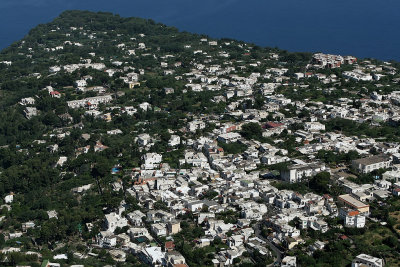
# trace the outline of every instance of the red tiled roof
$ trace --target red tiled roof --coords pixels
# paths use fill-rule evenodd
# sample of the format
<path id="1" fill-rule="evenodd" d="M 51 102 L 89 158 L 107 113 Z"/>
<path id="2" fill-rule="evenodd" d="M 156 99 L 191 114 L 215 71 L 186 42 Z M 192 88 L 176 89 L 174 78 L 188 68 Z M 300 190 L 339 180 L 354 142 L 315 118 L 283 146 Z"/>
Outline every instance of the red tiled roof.
<path id="1" fill-rule="evenodd" d="M 274 128 L 279 127 L 285 125 L 281 123 L 267 122 L 264 126 L 264 128 Z"/>
<path id="2" fill-rule="evenodd" d="M 359 214 L 359 211 L 351 211 L 347 213 L 349 214 L 347 215 L 351 216 L 355 216 Z"/>
<path id="3" fill-rule="evenodd" d="M 169 241 L 165 242 L 165 248 L 169 249 L 174 248 L 175 248 L 175 245 L 173 241 Z"/>

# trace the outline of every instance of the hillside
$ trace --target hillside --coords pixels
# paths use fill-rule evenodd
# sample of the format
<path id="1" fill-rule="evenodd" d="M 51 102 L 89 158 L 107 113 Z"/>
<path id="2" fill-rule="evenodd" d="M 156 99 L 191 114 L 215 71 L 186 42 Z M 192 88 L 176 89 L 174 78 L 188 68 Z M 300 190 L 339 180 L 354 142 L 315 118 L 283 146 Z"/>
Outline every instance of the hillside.
<path id="1" fill-rule="evenodd" d="M 127 18 L 105 12 L 67 11 L 50 23 L 37 26 L 26 37 L 0 52 L 0 193 L 3 203 L 0 214 L 2 262 L 37 266 L 46 259 L 67 266 L 71 264 L 133 266 L 181 263 L 190 266 L 212 266 L 225 263 L 237 266 L 265 266 L 274 262 L 280 263 L 284 254 L 296 256 L 302 266 L 347 266 L 360 252 L 380 257 L 395 265 L 399 263 L 398 242 L 392 214 L 400 204 L 397 197 L 388 197 L 388 205 L 384 206 L 375 198 L 369 201 L 374 218 L 389 222 L 386 226 L 370 220 L 363 229 L 342 227 L 343 222 L 333 208 L 345 190 L 335 174 L 348 167 L 349 185 L 374 183 L 388 168 L 374 169 L 373 173 L 360 173 L 350 167 L 352 160 L 381 153 L 395 155 L 399 148 L 399 63 L 334 55 L 289 52 L 229 39 L 214 39 L 207 36 L 184 32 L 151 20 Z M 328 246 L 309 257 L 309 247 L 320 239 Z M 308 170 L 305 174 L 287 177 L 288 169 L 300 165 Z M 306 229 L 299 227 L 299 217 L 306 218 Z M 367 239 L 378 234 L 382 237 L 376 242 Z M 326 229 L 315 227 L 316 217 Z M 277 229 L 290 231 L 290 239 Z M 337 238 L 346 234 L 352 241 Z M 371 191 L 370 195 L 385 194 Z"/>

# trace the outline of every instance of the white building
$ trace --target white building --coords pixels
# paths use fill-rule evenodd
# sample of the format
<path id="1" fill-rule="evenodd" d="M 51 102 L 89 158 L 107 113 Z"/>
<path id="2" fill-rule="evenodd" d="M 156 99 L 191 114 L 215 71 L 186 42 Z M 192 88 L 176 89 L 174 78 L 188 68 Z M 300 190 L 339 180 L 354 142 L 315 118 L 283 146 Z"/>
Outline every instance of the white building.
<path id="1" fill-rule="evenodd" d="M 189 131 L 194 132 L 199 129 L 199 130 L 204 129 L 206 125 L 205 122 L 196 120 L 194 121 L 192 121 L 188 123 L 188 127 L 187 127 Z"/>
<path id="2" fill-rule="evenodd" d="M 361 173 L 369 173 L 375 170 L 388 168 L 391 166 L 392 160 L 389 156 L 382 154 L 381 155 L 377 155 L 366 158 L 359 159 L 355 160 L 352 161 L 352 166 L 353 168 Z"/>
<path id="3" fill-rule="evenodd" d="M 122 217 L 118 214 L 113 212 L 114 213 L 106 214 L 105 217 L 105 229 L 108 231 L 113 233 L 117 227 L 121 228 L 128 225 L 128 220 Z"/>
<path id="4" fill-rule="evenodd" d="M 151 143 L 151 138 L 149 134 L 145 133 L 143 134 L 138 135 L 137 139 L 136 140 L 137 144 L 141 147 L 147 146 L 147 145 Z"/>
<path id="5" fill-rule="evenodd" d="M 143 110 L 144 111 L 148 111 L 151 107 L 151 106 L 148 102 L 144 102 L 140 104 L 139 103 L 139 108 Z"/>
<path id="6" fill-rule="evenodd" d="M 324 131 L 325 129 L 325 125 L 321 123 L 317 122 L 307 122 L 304 124 L 304 128 L 305 130 L 313 132 L 314 131 Z"/>
<path id="7" fill-rule="evenodd" d="M 168 147 L 169 146 L 173 147 L 179 145 L 181 141 L 179 136 L 177 135 L 171 135 L 171 137 L 168 143 Z"/>
<path id="8" fill-rule="evenodd" d="M 146 216 L 146 215 L 139 210 L 136 210 L 132 212 L 127 214 L 127 218 L 132 225 L 137 226 L 142 226 L 143 224 L 142 218 Z"/>
<path id="9" fill-rule="evenodd" d="M 32 97 L 27 97 L 29 98 L 24 98 L 20 100 L 19 104 L 22 105 L 34 105 L 35 103 L 35 99 Z"/>
<path id="10" fill-rule="evenodd" d="M 242 136 L 238 133 L 234 132 L 230 132 L 228 133 L 222 134 L 218 136 L 218 141 L 222 142 L 223 143 L 232 143 L 238 141 L 241 137 Z"/>
<path id="11" fill-rule="evenodd" d="M 296 261 L 296 257 L 294 256 L 286 256 L 282 259 L 281 266 L 282 267 L 296 267 L 297 265 Z"/>
<path id="12" fill-rule="evenodd" d="M 382 259 L 370 256 L 371 255 L 363 254 L 359 254 L 352 262 L 352 267 L 362 267 L 366 266 L 371 267 L 383 267 L 384 265 L 384 263 Z"/>
<path id="13" fill-rule="evenodd" d="M 69 108 L 73 108 L 73 109 L 77 108 L 81 108 L 87 106 L 96 106 L 99 104 L 104 103 L 104 104 L 108 103 L 112 101 L 112 96 L 110 95 L 105 95 L 101 96 L 91 97 L 79 100 L 67 101 L 67 104 Z"/>
<path id="14" fill-rule="evenodd" d="M 4 199 L 5 203 L 8 204 L 9 204 L 13 202 L 14 194 L 10 193 L 12 194 L 7 195 Z"/>
<path id="15" fill-rule="evenodd" d="M 292 183 L 299 182 L 306 178 L 312 177 L 318 173 L 326 170 L 326 168 L 324 164 L 299 164 L 291 166 L 286 170 L 281 171 L 281 176 L 282 180 Z"/>
<path id="16" fill-rule="evenodd" d="M 77 88 L 80 87 L 86 87 L 87 85 L 87 84 L 86 80 L 80 79 L 82 80 L 76 80 L 75 83 L 74 83 Z"/>
<path id="17" fill-rule="evenodd" d="M 365 226 L 366 221 L 366 217 L 360 214 L 359 211 L 343 207 L 339 211 L 339 216 L 344 222 L 344 226 L 349 227 L 360 228 L 364 228 Z"/>
<path id="18" fill-rule="evenodd" d="M 167 234 L 167 232 L 166 225 L 162 223 L 155 223 L 157 224 L 152 224 L 151 227 L 151 231 L 157 236 L 166 236 Z"/>
<path id="19" fill-rule="evenodd" d="M 152 169 L 162 161 L 162 156 L 161 154 L 153 153 L 147 153 L 141 157 L 144 162 L 144 168 L 147 169 Z"/>
<path id="20" fill-rule="evenodd" d="M 34 107 L 26 107 L 24 110 L 25 117 L 28 119 L 32 119 L 31 118 L 38 115 L 38 110 Z"/>
<path id="21" fill-rule="evenodd" d="M 148 247 L 144 249 L 143 249 L 139 255 L 139 258 L 146 263 L 154 267 L 159 267 L 163 266 L 163 263 L 165 259 L 165 253 L 163 252 L 161 247 Z"/>

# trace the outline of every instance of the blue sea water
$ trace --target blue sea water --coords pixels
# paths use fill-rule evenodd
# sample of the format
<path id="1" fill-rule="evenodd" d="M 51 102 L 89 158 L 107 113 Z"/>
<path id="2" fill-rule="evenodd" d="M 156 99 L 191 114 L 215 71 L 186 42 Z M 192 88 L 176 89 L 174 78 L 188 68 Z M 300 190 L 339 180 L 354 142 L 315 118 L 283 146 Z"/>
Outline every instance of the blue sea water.
<path id="1" fill-rule="evenodd" d="M 21 39 L 32 28 L 41 23 L 49 22 L 65 10 L 76 9 L 113 12 L 127 17 L 131 16 L 147 18 L 151 18 L 158 22 L 173 26 L 185 31 L 208 34 L 213 37 L 227 37 L 252 42 L 258 45 L 265 46 L 277 47 L 291 51 L 302 51 L 334 53 L 345 55 L 353 55 L 359 57 L 370 57 L 386 60 L 392 59 L 400 61 L 400 14 L 400 0 L 244 0 L 102 0 L 0 0 L 0 22 L 2 26 L 0 30 L 0 48 L 6 47 L 14 41 Z"/>

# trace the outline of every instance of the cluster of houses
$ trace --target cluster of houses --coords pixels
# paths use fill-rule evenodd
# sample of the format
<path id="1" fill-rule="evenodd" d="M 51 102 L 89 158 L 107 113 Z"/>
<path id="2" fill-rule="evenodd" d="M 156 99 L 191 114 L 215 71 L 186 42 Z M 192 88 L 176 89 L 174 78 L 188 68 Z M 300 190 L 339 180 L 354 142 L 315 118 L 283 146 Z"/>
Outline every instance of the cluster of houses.
<path id="1" fill-rule="evenodd" d="M 193 60 L 188 71 L 179 75 L 175 73 L 183 66 L 178 56 L 170 54 L 155 55 L 143 33 L 115 45 L 128 58 L 151 57 L 159 62 L 156 69 L 161 75 L 171 76 L 183 82 L 183 88 L 160 88 L 167 96 L 179 93 L 211 91 L 215 93 L 211 101 L 216 104 L 225 103 L 225 114 L 191 114 L 185 118 L 185 127 L 176 132 L 168 129 L 171 134 L 168 146 L 171 150 L 183 147 L 179 160 L 179 168 L 172 168 L 165 162 L 164 151 L 156 152 L 159 139 L 156 135 L 141 131 L 131 139 L 141 152 L 140 165 L 123 171 L 130 182 L 128 189 L 119 178 L 110 184 L 115 192 L 122 190 L 137 200 L 139 209 L 128 212 L 129 206 L 123 200 L 117 209 L 105 212 L 101 230 L 96 237 L 95 247 L 108 249 L 115 261 L 125 262 L 128 253 L 132 253 L 151 266 L 188 266 L 186 260 L 175 246 L 174 236 L 182 231 L 184 215 L 190 213 L 195 221 L 190 223 L 202 228 L 202 236 L 190 242 L 196 248 L 209 246 L 216 241 L 222 241 L 227 247 L 212 255 L 213 266 L 230 266 L 246 252 L 257 252 L 264 256 L 275 257 L 273 250 L 290 250 L 306 242 L 300 231 L 310 229 L 324 233 L 330 229 L 327 218 L 339 218 L 343 227 L 364 228 L 371 213 L 369 202 L 376 200 L 383 201 L 393 195 L 400 196 L 400 143 L 379 139 L 345 135 L 340 131 L 329 130 L 327 125 L 331 119 L 342 118 L 358 123 L 369 123 L 373 125 L 384 122 L 398 124 L 400 120 L 400 91 L 385 93 L 378 88 L 385 86 L 378 83 L 382 77 L 392 75 L 398 71 L 387 63 L 377 65 L 348 56 L 314 54 L 305 71 L 293 74 L 284 64 L 269 65 L 279 60 L 279 54 L 271 53 L 267 59 L 232 62 L 229 58 L 228 47 L 235 45 L 251 54 L 251 47 L 233 42 L 223 42 L 201 39 L 200 44 L 221 50 L 215 56 L 206 48 L 193 51 Z M 77 92 L 94 93 L 92 97 L 80 97 L 66 102 L 68 109 L 83 109 L 85 115 L 110 122 L 123 113 L 132 116 L 139 112 L 159 111 L 149 102 L 122 104 L 115 100 L 123 94 L 111 94 L 104 85 L 88 86 L 93 81 L 91 76 L 83 75 L 71 85 Z M 357 106 L 351 98 L 344 96 L 329 102 L 304 99 L 300 101 L 287 96 L 282 89 L 291 88 L 292 93 L 310 90 L 307 80 L 316 78 L 327 87 L 314 89 L 329 95 L 336 92 L 339 80 L 372 82 L 376 91 L 359 99 Z M 52 75 L 62 72 L 70 73 L 82 69 L 92 69 L 105 72 L 110 77 L 118 76 L 129 90 L 135 90 L 144 76 L 144 69 L 136 69 L 126 62 L 96 58 L 106 63 L 97 63 L 89 58 L 75 64 L 50 66 L 49 71 Z M 344 193 L 336 197 L 311 193 L 301 194 L 293 190 L 279 190 L 277 184 L 291 184 L 306 183 L 319 173 L 328 173 Z M 360 158 L 352 161 L 349 166 L 333 166 L 318 159 L 317 154 L 322 150 L 337 153 L 357 152 Z M 41 113 L 36 106 L 38 95 L 21 99 L 20 104 L 27 120 Z M 383 266 L 383 260 L 362 253 L 354 259 L 352 266 Z M 260 126 L 263 139 L 251 140 L 244 138 L 241 128 L 250 123 Z M 99 139 L 96 144 L 75 148 L 76 157 L 90 151 L 99 152 L 109 149 Z M 385 169 L 382 175 L 376 175 L 374 184 L 354 184 L 355 174 L 367 175 Z M 336 75 L 326 75 L 319 70 L 339 68 L 343 65 L 352 65 L 355 69 Z M 46 135 L 61 140 L 70 134 L 70 130 L 63 128 Z M 81 195 L 94 188 L 93 183 L 72 189 L 74 195 Z M 296 266 L 296 257 L 287 256 L 280 262 L 281 266 Z M 320 240 L 309 248 L 310 253 L 323 249 L 328 240 Z M 62 169 L 68 162 L 67 157 L 61 155 L 55 167 Z M 62 91 L 47 87 L 50 96 L 61 99 Z M 129 135 L 117 128 L 103 132 L 108 135 Z M 244 150 L 237 153 L 228 153 L 232 145 L 239 145 Z M 255 108 L 256 94 L 264 99 L 261 107 Z M 96 34 L 81 30 L 90 41 L 96 39 Z M 269 237 L 260 233 L 259 227 L 270 229 Z M 58 144 L 53 144 L 48 147 L 52 154 L 58 151 Z M 59 116 L 73 124 L 72 117 L 67 113 Z M 8 195 L 5 200 L 7 204 L 13 202 L 13 195 Z M 293 138 L 294 147 L 286 147 L 289 138 Z M 93 133 L 85 133 L 82 137 L 87 142 Z M 51 51 L 63 50 L 62 46 L 47 48 Z M 271 171 L 279 164 L 286 166 L 278 171 Z M 184 50 L 190 50 L 193 44 L 184 44 Z M 228 213 L 234 215 L 232 220 L 225 220 Z M 243 74 L 242 70 L 262 70 Z M 72 125 L 84 130 L 84 124 Z M 83 46 L 69 41 L 68 45 Z M 270 64 L 262 69 L 265 60 Z M 95 59 L 94 52 L 87 56 Z M 28 223 L 25 228 L 36 227 Z M 57 217 L 52 211 L 48 216 Z M 14 232 L 8 238 L 15 238 Z M 87 224 L 89 230 L 93 225 Z M 211 124 L 210 130 L 204 133 Z"/>

